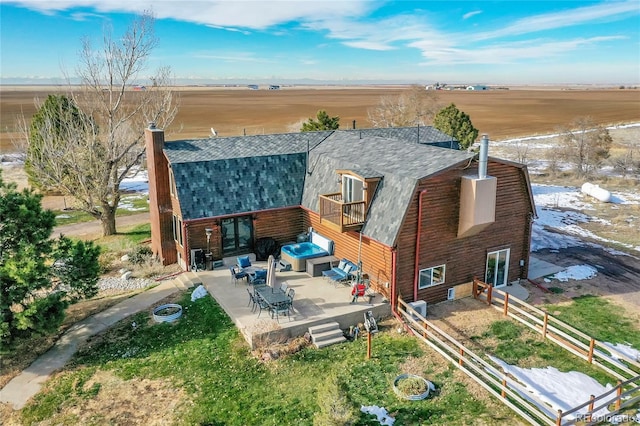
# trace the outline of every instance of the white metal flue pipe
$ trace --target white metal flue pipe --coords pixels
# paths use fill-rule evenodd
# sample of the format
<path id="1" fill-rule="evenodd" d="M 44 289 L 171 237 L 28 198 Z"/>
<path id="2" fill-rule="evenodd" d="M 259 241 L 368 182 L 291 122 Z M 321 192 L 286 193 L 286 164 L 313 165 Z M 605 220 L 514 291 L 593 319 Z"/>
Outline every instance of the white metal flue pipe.
<path id="1" fill-rule="evenodd" d="M 488 153 L 488 149 L 489 139 L 487 134 L 483 134 L 481 139 L 480 146 L 479 160 L 478 173 L 480 179 L 485 179 L 487 175 Z"/>

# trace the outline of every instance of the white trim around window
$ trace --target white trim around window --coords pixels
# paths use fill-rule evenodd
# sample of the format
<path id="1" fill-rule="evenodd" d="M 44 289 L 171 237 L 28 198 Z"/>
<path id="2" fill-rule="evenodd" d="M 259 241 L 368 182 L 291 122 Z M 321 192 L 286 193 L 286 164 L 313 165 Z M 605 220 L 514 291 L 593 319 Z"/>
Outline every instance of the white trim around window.
<path id="1" fill-rule="evenodd" d="M 173 228 L 173 236 L 175 241 L 178 245 L 183 246 L 182 227 L 182 219 L 175 215 L 173 215 L 173 222 L 172 220 Z"/>
<path id="2" fill-rule="evenodd" d="M 422 289 L 442 284 L 445 282 L 445 271 L 446 267 L 444 264 L 420 270 L 419 277 L 418 288 Z"/>

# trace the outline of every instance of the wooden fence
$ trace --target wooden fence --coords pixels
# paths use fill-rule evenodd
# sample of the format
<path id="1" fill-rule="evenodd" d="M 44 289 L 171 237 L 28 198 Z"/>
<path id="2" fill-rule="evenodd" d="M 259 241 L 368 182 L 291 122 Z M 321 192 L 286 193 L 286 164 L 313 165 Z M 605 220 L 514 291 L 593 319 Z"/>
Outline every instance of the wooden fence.
<path id="1" fill-rule="evenodd" d="M 542 335 L 547 339 L 557 344 L 582 359 L 602 369 L 617 379 L 625 381 L 640 374 L 640 363 L 630 358 L 579 330 L 550 315 L 546 312 L 487 284 L 474 278 L 472 294 L 476 299 L 485 301 L 489 305 L 503 312 L 504 316 L 510 317 Z M 613 360 L 612 355 L 616 357 L 620 362 Z"/>
<path id="2" fill-rule="evenodd" d="M 615 410 L 609 414 L 616 413 L 640 400 L 640 376 L 636 375 L 630 379 L 620 380 L 615 388 L 599 396 L 591 396 L 591 399 L 580 405 L 564 412 L 560 410 L 553 412 L 546 403 L 527 391 L 521 384 L 508 376 L 500 365 L 482 358 L 423 317 L 410 305 L 398 297 L 397 313 L 415 335 L 475 381 L 532 425 L 572 425 L 578 423 L 575 413 L 588 405 L 588 410 L 584 417 L 589 422 L 593 414 L 606 407 L 613 405 Z M 550 326 L 551 317 L 547 315 L 547 319 L 542 323 L 547 337 L 552 333 L 557 333 L 555 326 Z M 503 312 L 508 316 L 510 308 L 509 296 L 501 291 L 504 297 Z M 473 297 L 481 298 L 482 291 L 478 291 L 483 283 L 477 286 L 474 280 Z M 488 287 L 486 300 L 491 304 L 493 294 L 498 290 Z M 515 298 L 511 298 L 511 306 L 521 301 Z M 592 361 L 597 352 L 591 349 Z M 594 340 L 587 336 L 589 341 Z"/>
<path id="3" fill-rule="evenodd" d="M 397 312 L 415 335 L 475 381 L 490 393 L 501 401 L 532 425 L 547 425 L 552 426 L 557 423 L 551 418 L 551 413 L 545 413 L 527 399 L 521 396 L 525 391 L 522 385 L 508 378 L 500 366 L 491 363 L 480 357 L 423 317 L 409 305 L 400 298 L 398 298 Z M 543 406 L 546 405 L 533 395 L 531 399 Z"/>

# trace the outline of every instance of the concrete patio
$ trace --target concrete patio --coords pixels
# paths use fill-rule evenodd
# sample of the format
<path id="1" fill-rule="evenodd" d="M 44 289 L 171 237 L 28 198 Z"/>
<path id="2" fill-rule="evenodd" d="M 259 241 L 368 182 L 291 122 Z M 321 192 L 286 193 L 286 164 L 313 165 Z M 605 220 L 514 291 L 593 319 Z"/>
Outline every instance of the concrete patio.
<path id="1" fill-rule="evenodd" d="M 344 330 L 363 322 L 365 312 L 371 311 L 377 320 L 391 315 L 390 304 L 380 294 L 376 294 L 369 305 L 368 298 L 361 298 L 355 303 L 350 303 L 352 298 L 350 285 L 336 284 L 322 277 L 310 277 L 306 272 L 284 271 L 276 273 L 277 283 L 285 282 L 296 291 L 293 303 L 293 313 L 288 317 L 283 315 L 276 319 L 271 317 L 269 312 L 263 311 L 258 318 L 259 310 L 252 311 L 247 290 L 252 290 L 252 286 L 242 279 L 234 283 L 228 266 L 235 264 L 236 257 L 224 259 L 224 266 L 210 271 L 198 271 L 197 275 L 208 292 L 220 305 L 234 322 L 252 348 L 260 341 L 269 340 L 277 340 L 305 335 L 309 327 L 335 321 Z M 251 255 L 252 266 L 266 268 L 267 262 L 255 261 L 255 256 Z"/>

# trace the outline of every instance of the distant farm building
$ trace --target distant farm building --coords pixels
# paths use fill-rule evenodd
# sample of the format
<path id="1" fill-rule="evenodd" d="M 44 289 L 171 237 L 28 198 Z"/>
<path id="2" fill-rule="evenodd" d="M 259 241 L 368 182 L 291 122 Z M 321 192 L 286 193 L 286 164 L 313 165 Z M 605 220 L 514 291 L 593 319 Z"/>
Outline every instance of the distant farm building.
<path id="1" fill-rule="evenodd" d="M 270 85 L 269 88 L 269 90 L 279 90 L 280 88 L 280 86 L 278 85 Z"/>
<path id="2" fill-rule="evenodd" d="M 484 91 L 488 90 L 488 87 L 483 85 L 474 85 L 470 86 L 467 86 L 466 90 L 475 91 Z"/>
<path id="3" fill-rule="evenodd" d="M 255 84 L 252 84 L 248 85 L 248 87 L 250 90 L 258 90 L 259 88 L 259 86 Z"/>

